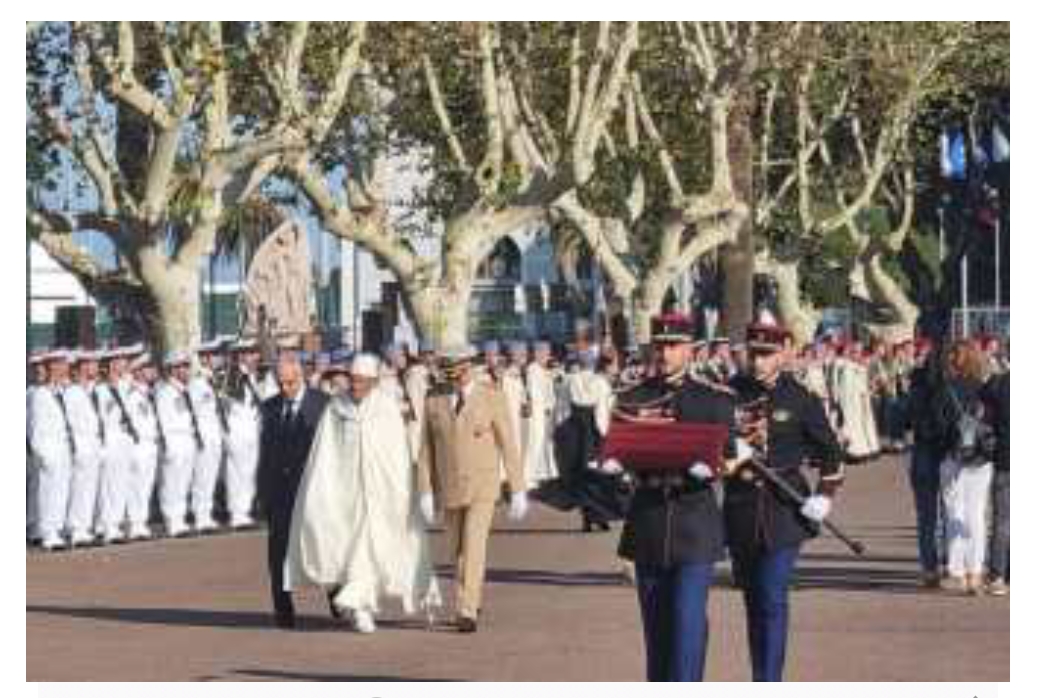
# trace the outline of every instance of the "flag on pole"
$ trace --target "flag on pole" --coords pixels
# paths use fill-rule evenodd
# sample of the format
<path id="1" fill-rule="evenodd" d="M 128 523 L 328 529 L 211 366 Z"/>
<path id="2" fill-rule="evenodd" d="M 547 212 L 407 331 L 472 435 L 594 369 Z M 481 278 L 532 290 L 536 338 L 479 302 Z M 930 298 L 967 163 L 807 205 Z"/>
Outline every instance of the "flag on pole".
<path id="1" fill-rule="evenodd" d="M 965 180 L 967 172 L 966 157 L 964 137 L 959 128 L 941 133 L 940 146 L 940 159 L 941 175 L 947 180 Z"/>
<path id="2" fill-rule="evenodd" d="M 991 160 L 995 163 L 1007 163 L 1010 159 L 1010 143 L 999 125 L 995 124 L 992 128 L 991 139 Z"/>

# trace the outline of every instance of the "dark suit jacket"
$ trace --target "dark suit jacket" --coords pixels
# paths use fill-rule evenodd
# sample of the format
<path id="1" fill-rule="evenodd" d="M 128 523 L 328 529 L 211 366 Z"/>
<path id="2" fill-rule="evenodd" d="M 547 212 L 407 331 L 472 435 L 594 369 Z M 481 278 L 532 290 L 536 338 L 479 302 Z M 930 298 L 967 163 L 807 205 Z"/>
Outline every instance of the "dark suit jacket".
<path id="1" fill-rule="evenodd" d="M 329 396 L 307 387 L 295 418 L 287 425 L 282 421 L 285 400 L 281 394 L 268 399 L 261 406 L 262 426 L 261 430 L 259 464 L 257 473 L 258 497 L 261 509 L 267 517 L 284 516 L 289 519 L 305 464 L 309 455 L 317 426 Z"/>

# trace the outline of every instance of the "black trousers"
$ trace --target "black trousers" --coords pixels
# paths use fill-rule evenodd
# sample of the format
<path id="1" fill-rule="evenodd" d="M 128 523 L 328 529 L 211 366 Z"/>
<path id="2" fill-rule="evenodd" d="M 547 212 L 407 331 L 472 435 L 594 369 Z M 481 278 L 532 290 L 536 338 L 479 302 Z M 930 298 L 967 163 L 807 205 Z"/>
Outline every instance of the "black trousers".
<path id="1" fill-rule="evenodd" d="M 294 621 L 294 608 L 291 594 L 284 590 L 284 565 L 288 548 L 292 514 L 292 508 L 281 508 L 268 513 L 268 562 L 272 602 L 277 621 Z"/>

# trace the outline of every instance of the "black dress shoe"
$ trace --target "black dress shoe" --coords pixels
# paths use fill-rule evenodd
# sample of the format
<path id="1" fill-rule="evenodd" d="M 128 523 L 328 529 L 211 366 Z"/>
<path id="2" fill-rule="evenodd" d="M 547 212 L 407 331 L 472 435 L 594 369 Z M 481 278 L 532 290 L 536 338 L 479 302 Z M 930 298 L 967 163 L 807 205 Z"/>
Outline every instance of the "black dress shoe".
<path id="1" fill-rule="evenodd" d="M 296 620 L 294 615 L 290 614 L 277 614 L 275 618 L 275 623 L 278 628 L 288 630 L 296 629 Z"/>
<path id="2" fill-rule="evenodd" d="M 342 589 L 339 588 L 332 591 L 328 592 L 327 597 L 329 609 L 332 618 L 340 620 L 345 619 L 345 614 L 343 610 L 336 605 L 335 600 L 338 592 Z"/>
<path id="3" fill-rule="evenodd" d="M 474 633 L 478 630 L 477 620 L 463 616 L 458 618 L 456 625 L 459 633 Z"/>

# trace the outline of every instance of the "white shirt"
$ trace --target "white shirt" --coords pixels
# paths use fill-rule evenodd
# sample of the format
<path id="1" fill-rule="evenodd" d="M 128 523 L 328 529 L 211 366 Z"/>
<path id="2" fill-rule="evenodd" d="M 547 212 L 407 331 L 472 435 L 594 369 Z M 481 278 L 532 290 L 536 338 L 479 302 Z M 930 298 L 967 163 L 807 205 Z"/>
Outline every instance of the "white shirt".
<path id="1" fill-rule="evenodd" d="M 27 416 L 29 442 L 34 453 L 46 458 L 67 458 L 70 454 L 67 425 L 57 395 L 63 394 L 63 387 L 59 385 L 45 385 L 36 387 L 30 392 Z"/>
<path id="2" fill-rule="evenodd" d="M 172 442 L 194 442 L 195 438 L 192 418 L 185 395 L 186 387 L 176 380 L 172 379 L 163 382 L 157 392 L 157 410 L 164 437 L 167 441 L 167 446 L 173 446 Z"/>
<path id="3" fill-rule="evenodd" d="M 87 455 L 98 452 L 102 446 L 100 421 L 91 398 L 95 384 L 74 384 L 64 391 L 65 400 L 68 416 L 75 440 L 77 449 L 77 455 Z"/>
<path id="4" fill-rule="evenodd" d="M 299 414 L 304 395 L 306 391 L 304 386 L 302 386 L 291 401 L 291 410 L 290 417 L 294 418 Z M 281 415 L 283 419 L 287 419 L 286 408 L 287 401 L 284 396 L 283 405 L 281 409 Z"/>

